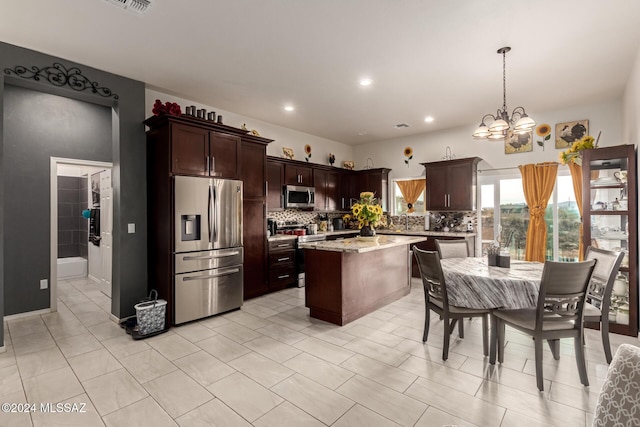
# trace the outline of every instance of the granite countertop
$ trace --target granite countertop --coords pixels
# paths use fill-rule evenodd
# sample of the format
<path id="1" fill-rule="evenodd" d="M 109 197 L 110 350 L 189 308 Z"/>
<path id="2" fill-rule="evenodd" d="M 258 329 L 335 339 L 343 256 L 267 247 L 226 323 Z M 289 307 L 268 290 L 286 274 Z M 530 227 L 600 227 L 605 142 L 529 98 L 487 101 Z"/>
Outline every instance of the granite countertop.
<path id="1" fill-rule="evenodd" d="M 379 235 L 377 241 L 362 240 L 358 238 L 349 238 L 341 240 L 312 242 L 298 244 L 300 248 L 338 252 L 357 253 L 369 252 L 389 248 L 416 243 L 426 240 L 424 236 L 381 235 Z"/>
<path id="2" fill-rule="evenodd" d="M 277 234 L 276 236 L 272 236 L 268 237 L 268 241 L 276 241 L 293 240 L 297 239 L 298 236 L 294 235 L 284 234 Z"/>
<path id="3" fill-rule="evenodd" d="M 451 232 L 423 230 L 400 230 L 376 229 L 376 233 L 380 234 L 391 235 L 397 235 L 420 236 L 431 236 L 438 237 L 436 236 L 465 238 L 466 237 L 475 237 L 477 233 L 473 232 Z"/>
<path id="4" fill-rule="evenodd" d="M 340 235 L 358 233 L 360 230 L 346 229 L 344 230 L 340 230 L 329 232 L 330 231 L 324 232 L 319 232 L 316 234 L 321 235 L 329 236 L 336 235 Z M 298 237 L 294 235 L 278 234 L 275 236 L 270 236 L 267 241 L 273 241 L 284 240 L 295 239 Z"/>

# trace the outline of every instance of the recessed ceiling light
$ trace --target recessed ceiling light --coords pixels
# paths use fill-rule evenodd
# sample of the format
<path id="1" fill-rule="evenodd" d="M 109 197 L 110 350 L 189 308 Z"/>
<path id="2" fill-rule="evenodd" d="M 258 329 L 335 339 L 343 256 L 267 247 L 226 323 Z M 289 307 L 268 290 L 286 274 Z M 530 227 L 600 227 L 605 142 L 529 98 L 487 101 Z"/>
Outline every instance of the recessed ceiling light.
<path id="1" fill-rule="evenodd" d="M 372 79 L 368 78 L 361 78 L 359 84 L 362 86 L 370 86 L 372 83 L 373 82 Z"/>
<path id="2" fill-rule="evenodd" d="M 434 121 L 434 118 L 432 116 L 429 116 L 425 117 L 424 121 L 428 123 L 430 123 Z"/>
<path id="3" fill-rule="evenodd" d="M 290 112 L 295 110 L 295 107 L 292 105 L 285 105 L 284 108 L 285 111 Z"/>
<path id="4" fill-rule="evenodd" d="M 358 132 L 359 137 L 360 136 L 364 136 L 367 135 L 367 132 L 363 131 L 362 132 Z"/>

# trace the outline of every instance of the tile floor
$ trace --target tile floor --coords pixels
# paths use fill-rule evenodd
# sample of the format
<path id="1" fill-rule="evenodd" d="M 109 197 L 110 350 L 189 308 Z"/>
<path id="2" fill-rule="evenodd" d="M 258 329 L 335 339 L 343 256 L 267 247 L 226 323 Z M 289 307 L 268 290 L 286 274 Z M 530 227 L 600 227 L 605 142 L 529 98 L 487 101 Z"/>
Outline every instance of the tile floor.
<path id="1" fill-rule="evenodd" d="M 6 353 L 0 354 L 0 403 L 35 403 L 37 411 L 18 413 L 0 412 L 0 426 L 189 426 L 399 426 L 539 426 L 543 425 L 590 426 L 597 397 L 607 369 L 597 331 L 587 331 L 587 352 L 590 387 L 580 386 L 571 342 L 562 342 L 562 359 L 555 362 L 547 350 L 544 357 L 545 393 L 537 392 L 531 339 L 509 329 L 504 364 L 492 368 L 482 354 L 479 321 L 465 322 L 466 339 L 454 338 L 448 362 L 441 361 L 442 324 L 435 316 L 427 345 L 421 342 L 424 308 L 422 286 L 416 281 L 408 296 L 346 326 L 339 327 L 310 318 L 304 304 L 304 289 L 290 289 L 246 302 L 241 310 L 174 328 L 164 334 L 136 342 L 108 318 L 109 301 L 89 279 L 79 279 L 59 282 L 59 312 L 5 322 Z M 59 413 L 41 411 L 40 404 L 68 403 Z M 639 346 L 638 339 L 613 335 L 614 348 L 625 341 Z"/>

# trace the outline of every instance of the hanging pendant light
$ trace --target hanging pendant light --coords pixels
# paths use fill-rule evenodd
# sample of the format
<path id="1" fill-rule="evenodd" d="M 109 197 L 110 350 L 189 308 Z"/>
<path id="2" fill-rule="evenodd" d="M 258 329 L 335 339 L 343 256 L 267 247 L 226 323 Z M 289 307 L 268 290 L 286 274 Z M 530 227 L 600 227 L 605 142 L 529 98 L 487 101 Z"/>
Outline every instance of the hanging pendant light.
<path id="1" fill-rule="evenodd" d="M 511 47 L 502 47 L 496 51 L 503 56 L 503 105 L 501 110 L 499 109 L 495 115 L 491 114 L 486 114 L 482 119 L 480 125 L 472 135 L 474 139 L 481 140 L 502 140 L 507 137 L 509 130 L 517 134 L 523 134 L 532 130 L 536 125 L 535 121 L 528 116 L 523 107 L 519 106 L 514 109 L 510 118 L 507 112 L 506 99 L 506 53 L 510 51 Z M 486 120 L 490 125 L 486 126 Z"/>

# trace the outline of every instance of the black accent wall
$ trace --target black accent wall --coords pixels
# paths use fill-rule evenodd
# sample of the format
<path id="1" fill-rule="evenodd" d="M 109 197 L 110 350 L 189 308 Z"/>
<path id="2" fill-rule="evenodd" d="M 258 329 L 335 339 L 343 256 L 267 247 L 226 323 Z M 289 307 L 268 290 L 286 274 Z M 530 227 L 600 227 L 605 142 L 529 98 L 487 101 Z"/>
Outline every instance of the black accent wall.
<path id="1" fill-rule="evenodd" d="M 118 319 L 135 314 L 134 304 L 147 294 L 146 159 L 144 121 L 145 97 L 143 83 L 30 50 L 0 42 L 0 199 L 0 316 L 48 308 L 50 304 L 50 289 L 39 290 L 39 279 L 50 277 L 50 156 L 112 162 L 114 215 L 112 312 Z M 88 90 L 78 92 L 69 86 L 58 87 L 44 80 L 35 81 L 7 75 L 4 71 L 18 66 L 43 68 L 55 63 L 63 64 L 67 68 L 78 67 L 84 76 L 117 94 L 120 98 L 103 97 Z M 136 223 L 136 234 L 126 234 L 127 223 Z M 4 343 L 3 331 L 0 327 L 0 346 Z"/>

